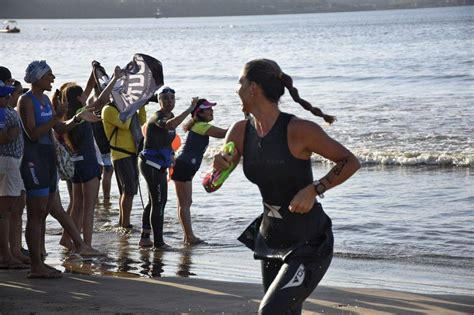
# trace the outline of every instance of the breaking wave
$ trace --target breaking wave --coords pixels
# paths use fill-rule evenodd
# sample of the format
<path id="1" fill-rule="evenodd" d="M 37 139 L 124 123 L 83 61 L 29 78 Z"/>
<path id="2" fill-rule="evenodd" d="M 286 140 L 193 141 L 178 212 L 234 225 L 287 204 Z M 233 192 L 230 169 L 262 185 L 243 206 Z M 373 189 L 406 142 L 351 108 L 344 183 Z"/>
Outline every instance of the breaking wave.
<path id="1" fill-rule="evenodd" d="M 376 151 L 357 149 L 352 151 L 363 165 L 384 165 L 407 166 L 428 166 L 451 167 L 464 167 L 471 168 L 474 163 L 474 151 L 462 152 L 425 151 L 386 151 L 380 150 Z M 212 146 L 214 147 L 209 147 L 205 155 L 205 159 L 211 160 L 213 156 L 221 150 L 220 146 Z M 330 163 L 329 161 L 317 155 L 313 155 L 312 160 L 313 162 L 322 163 Z"/>

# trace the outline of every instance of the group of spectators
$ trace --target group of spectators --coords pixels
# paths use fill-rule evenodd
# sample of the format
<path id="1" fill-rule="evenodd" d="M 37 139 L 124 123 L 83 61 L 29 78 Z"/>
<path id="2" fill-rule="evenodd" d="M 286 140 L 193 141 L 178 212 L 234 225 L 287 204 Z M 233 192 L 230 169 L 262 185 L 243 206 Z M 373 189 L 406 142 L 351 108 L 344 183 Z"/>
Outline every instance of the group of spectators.
<path id="1" fill-rule="evenodd" d="M 175 106 L 175 89 L 163 86 L 156 94 L 160 107 L 147 122 L 145 107 L 141 107 L 133 116 L 123 122 L 120 118 L 120 112 L 111 100 L 111 93 L 117 81 L 124 74 L 117 65 L 108 84 L 101 90 L 97 89 L 96 82 L 92 70 L 84 89 L 75 82 L 66 82 L 52 93 L 55 76 L 50 66 L 44 61 L 32 61 L 26 69 L 24 79 L 31 86 L 24 89 L 21 83 L 13 78 L 8 68 L 0 66 L 0 268 L 30 269 L 29 278 L 61 278 L 61 272 L 45 263 L 45 221 L 49 213 L 65 228 L 59 244 L 81 256 L 103 254 L 92 247 L 94 215 L 101 179 L 105 204 L 110 202 L 111 178 L 114 168 L 119 192 L 119 227 L 130 231 L 133 226 L 130 221 L 133 199 L 138 190 L 140 170 L 148 186 L 148 203 L 143 211 L 141 236 L 139 246 L 161 248 L 169 246 L 163 241 L 163 225 L 168 186 L 168 169 L 175 168 L 171 178 L 175 181 L 178 200 L 178 215 L 184 231 L 184 243 L 191 245 L 202 241 L 194 235 L 191 225 L 190 208 L 192 201 L 192 180 L 200 165 L 210 137 L 224 138 L 226 130 L 209 124 L 213 119 L 213 107 L 217 104 L 195 97 L 187 109 L 175 117 L 172 111 Z M 74 165 L 73 174 L 66 179 L 70 200 L 67 211 L 63 208 L 58 190 L 58 165 L 62 157 L 58 147 L 66 148 Z M 188 136 L 180 155 L 175 158 L 176 128 L 190 115 L 185 127 Z M 144 141 L 140 144 L 134 140 L 130 122 L 136 118 L 143 127 Z M 27 211 L 25 234 L 28 250 L 22 249 L 22 215 L 25 204 Z"/>

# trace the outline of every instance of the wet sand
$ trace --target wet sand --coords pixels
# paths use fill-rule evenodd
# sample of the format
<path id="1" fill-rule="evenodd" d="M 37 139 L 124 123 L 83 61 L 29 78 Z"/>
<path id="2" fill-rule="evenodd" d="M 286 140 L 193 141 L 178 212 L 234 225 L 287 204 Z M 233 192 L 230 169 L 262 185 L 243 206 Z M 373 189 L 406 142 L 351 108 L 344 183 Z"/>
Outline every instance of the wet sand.
<path id="1" fill-rule="evenodd" d="M 27 271 L 0 270 L 0 314 L 37 313 L 142 313 L 237 313 L 256 313 L 263 294 L 261 285 L 256 284 L 213 281 L 189 278 L 170 277 L 149 279 L 143 278 L 122 278 L 106 276 L 91 276 L 66 273 L 62 279 L 48 280 L 31 280 L 26 278 Z M 329 314 L 371 314 L 392 313 L 459 314 L 474 313 L 474 297 L 465 295 L 430 295 L 375 289 L 359 289 L 321 286 L 317 288 L 304 305 L 304 314 L 324 313 Z"/>

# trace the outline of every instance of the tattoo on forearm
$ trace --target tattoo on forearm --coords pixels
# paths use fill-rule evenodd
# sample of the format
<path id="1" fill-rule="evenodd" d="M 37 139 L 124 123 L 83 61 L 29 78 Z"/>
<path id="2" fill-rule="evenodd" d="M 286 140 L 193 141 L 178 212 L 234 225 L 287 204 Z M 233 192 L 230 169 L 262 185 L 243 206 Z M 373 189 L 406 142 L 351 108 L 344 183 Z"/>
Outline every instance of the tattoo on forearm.
<path id="1" fill-rule="evenodd" d="M 342 172 L 343 169 L 348 162 L 348 159 L 346 158 L 336 164 L 336 165 L 333 169 L 333 173 L 337 176 L 339 176 Z"/>
<path id="2" fill-rule="evenodd" d="M 340 175 L 342 172 L 344 168 L 349 161 L 347 158 L 345 158 L 337 163 L 326 176 L 325 176 L 319 181 L 326 181 L 327 185 L 323 183 L 324 187 L 328 189 L 332 187 L 333 187 L 333 181 L 337 179 L 335 178 Z"/>

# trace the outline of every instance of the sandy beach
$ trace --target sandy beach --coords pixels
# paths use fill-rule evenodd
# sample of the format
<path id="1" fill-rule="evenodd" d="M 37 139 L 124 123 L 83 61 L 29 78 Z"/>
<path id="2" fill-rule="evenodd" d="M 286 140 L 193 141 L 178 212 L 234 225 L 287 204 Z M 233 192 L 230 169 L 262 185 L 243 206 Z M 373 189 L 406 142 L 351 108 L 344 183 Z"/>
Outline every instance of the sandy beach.
<path id="1" fill-rule="evenodd" d="M 21 33 L 0 35 L 0 63 L 10 69 L 13 77 L 29 87 L 23 79 L 27 65 L 35 59 L 45 59 L 52 67 L 56 78 L 51 91 L 72 80 L 84 87 L 88 81 L 92 59 L 99 61 L 110 75 L 116 65 L 125 68 L 134 54 L 143 53 L 162 61 L 166 85 L 176 89 L 175 114 L 183 112 L 193 97 L 199 96 L 217 102 L 213 124 L 225 128 L 242 119 L 242 101 L 236 92 L 243 65 L 254 58 L 273 58 L 292 79 L 301 97 L 337 118 L 338 122 L 330 126 L 300 107 L 286 91 L 278 105 L 281 110 L 318 123 L 326 133 L 355 153 L 363 167 L 343 185 L 327 192 L 321 202 L 326 213 L 331 217 L 334 236 L 334 258 L 321 283 L 304 304 L 305 314 L 474 314 L 474 239 L 472 231 L 474 195 L 474 106 L 472 41 L 474 6 L 429 9 L 387 10 L 314 14 L 146 19 L 25 19 L 17 21 Z M 202 178 L 212 167 L 213 156 L 222 149 L 222 140 L 212 138 L 200 169 L 194 178 L 191 214 L 193 230 L 205 243 L 186 247 L 178 214 L 176 187 L 169 181 L 163 229 L 167 250 L 139 249 L 143 211 L 147 202 L 148 188 L 141 175 L 140 192 L 134 199 L 130 220 L 133 229 L 122 229 L 119 225 L 120 192 L 114 174 L 109 202 L 104 203 L 102 190 L 94 213 L 93 246 L 107 256 L 90 259 L 75 257 L 59 245 L 63 227 L 50 215 L 46 221 L 45 249 L 48 264 L 65 272 L 64 278 L 55 280 L 29 280 L 26 270 L 0 270 L 0 315 L 7 314 L 256 314 L 263 295 L 260 263 L 237 238 L 263 209 L 261 191 L 246 178 L 241 162 L 220 190 L 208 195 L 202 186 Z M 334 165 L 314 154 L 311 159 L 314 179 L 323 178 Z M 65 180 L 59 182 L 63 207 L 67 209 L 69 198 Z M 152 101 L 146 108 L 149 117 L 161 107 Z M 180 127 L 176 130 L 184 143 L 188 134 Z M 27 218 L 26 210 L 23 215 L 23 229 Z"/>
<path id="2" fill-rule="evenodd" d="M 31 280 L 26 278 L 26 271 L 1 270 L 0 275 L 0 314 L 42 313 L 134 313 L 176 313 L 180 314 L 199 313 L 211 314 L 220 313 L 256 313 L 263 294 L 261 286 L 257 284 L 223 282 L 186 278 L 175 278 L 171 277 L 150 279 L 140 278 L 122 278 L 103 276 L 88 276 L 72 274 L 64 274 L 64 279 L 48 280 Z M 358 289 L 334 287 L 318 287 L 304 305 L 304 314 L 322 313 L 327 314 L 379 314 L 383 313 L 410 314 L 472 314 L 474 310 L 474 297 L 465 295 L 428 295 L 377 289 Z"/>

